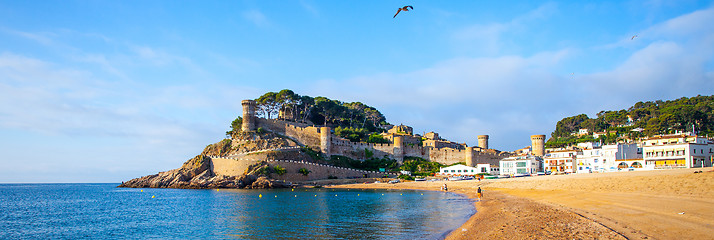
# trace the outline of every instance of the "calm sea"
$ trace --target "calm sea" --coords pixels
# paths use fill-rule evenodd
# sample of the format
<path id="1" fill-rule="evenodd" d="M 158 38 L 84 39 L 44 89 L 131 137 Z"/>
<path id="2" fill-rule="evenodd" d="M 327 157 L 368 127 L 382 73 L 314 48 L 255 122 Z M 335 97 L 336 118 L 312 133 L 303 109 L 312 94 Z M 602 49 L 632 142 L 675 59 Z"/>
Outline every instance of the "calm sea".
<path id="1" fill-rule="evenodd" d="M 119 238 L 144 239 L 297 239 L 438 239 L 465 222 L 475 211 L 471 201 L 462 196 L 450 193 L 417 191 L 307 189 L 283 190 L 227 190 L 141 189 L 116 188 L 116 184 L 0 184 L 0 239 L 115 239 Z"/>

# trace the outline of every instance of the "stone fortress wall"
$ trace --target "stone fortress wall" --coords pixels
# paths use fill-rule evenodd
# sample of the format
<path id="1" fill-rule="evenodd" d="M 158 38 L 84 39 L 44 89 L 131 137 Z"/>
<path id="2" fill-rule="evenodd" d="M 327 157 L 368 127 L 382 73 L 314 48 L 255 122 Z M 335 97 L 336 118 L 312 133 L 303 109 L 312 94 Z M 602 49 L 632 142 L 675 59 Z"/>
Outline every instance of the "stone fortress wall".
<path id="1" fill-rule="evenodd" d="M 271 174 L 271 177 L 278 180 L 295 181 L 306 181 L 323 179 L 327 179 L 331 177 L 348 178 L 360 178 L 364 177 L 373 178 L 377 178 L 386 176 L 395 177 L 395 174 L 384 173 L 339 167 L 303 161 L 287 160 L 265 160 L 270 167 L 280 166 L 286 169 L 286 173 L 282 175 L 275 174 Z M 236 176 L 241 175 L 251 165 L 261 160 L 248 157 L 246 158 L 228 158 L 215 156 L 211 158 L 212 160 L 211 170 L 217 175 Z M 299 172 L 300 168 L 306 168 L 311 172 L 306 176 Z"/>
<path id="2" fill-rule="evenodd" d="M 498 165 L 498 161 L 506 156 L 501 155 L 494 152 L 482 151 L 474 151 L 470 146 L 465 149 L 446 148 L 438 148 L 427 146 L 419 146 L 405 145 L 402 136 L 395 136 L 391 144 L 381 144 L 358 142 L 352 142 L 334 135 L 329 127 L 316 127 L 305 124 L 270 119 L 256 118 L 254 102 L 250 100 L 244 100 L 243 126 L 252 126 L 254 129 L 244 129 L 244 131 L 254 131 L 258 128 L 263 128 L 289 137 L 303 145 L 328 155 L 339 155 L 362 160 L 367 159 L 367 151 L 371 152 L 372 156 L 378 158 L 388 157 L 402 162 L 405 156 L 412 157 L 417 157 L 444 164 L 450 164 L 461 162 L 473 167 L 480 163 L 487 163 L 493 165 Z M 488 148 L 482 134 L 478 139 L 482 149 Z"/>

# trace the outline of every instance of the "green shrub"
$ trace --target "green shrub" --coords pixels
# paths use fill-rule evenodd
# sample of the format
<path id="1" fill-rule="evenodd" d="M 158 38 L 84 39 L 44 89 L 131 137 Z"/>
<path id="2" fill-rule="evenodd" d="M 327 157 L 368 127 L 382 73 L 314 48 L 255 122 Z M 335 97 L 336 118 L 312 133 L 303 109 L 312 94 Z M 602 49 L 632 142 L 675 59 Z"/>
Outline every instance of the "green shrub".
<path id="1" fill-rule="evenodd" d="M 413 177 L 409 175 L 406 175 L 402 174 L 404 175 L 399 175 L 398 177 L 399 179 L 408 180 L 414 180 L 414 177 Z"/>
<path id="2" fill-rule="evenodd" d="M 338 177 L 331 175 L 330 176 L 329 174 L 328 179 L 338 179 Z"/>
<path id="3" fill-rule="evenodd" d="M 268 166 L 264 166 L 262 167 L 257 170 L 256 169 L 256 174 L 259 175 L 264 175 L 266 176 L 270 174 L 271 172 L 271 168 L 268 167 Z"/>
<path id="4" fill-rule="evenodd" d="M 376 133 L 373 133 L 372 135 L 371 133 L 366 141 L 366 142 L 371 143 L 389 143 L 389 141 L 388 140 L 383 138 L 380 134 Z"/>
<path id="5" fill-rule="evenodd" d="M 278 165 L 276 165 L 273 169 L 275 173 L 281 176 L 287 172 L 286 169 Z"/>
<path id="6" fill-rule="evenodd" d="M 323 161 L 325 160 L 323 156 L 318 152 L 308 147 L 303 147 L 299 150 L 309 155 L 313 160 L 319 161 Z"/>
<path id="7" fill-rule="evenodd" d="M 405 157 L 403 163 L 403 164 L 400 168 L 400 170 L 408 171 L 412 173 L 412 175 L 417 176 L 429 176 L 439 171 L 441 167 L 444 167 L 444 165 L 437 162 L 432 162 L 421 158 L 415 157 Z"/>
<path id="8" fill-rule="evenodd" d="M 367 158 L 368 159 L 373 157 L 374 153 L 375 152 L 370 151 L 369 149 L 365 148 L 364 150 L 365 154 L 365 158 Z"/>
<path id="9" fill-rule="evenodd" d="M 308 169 L 304 168 L 300 168 L 298 171 L 298 173 L 300 173 L 305 176 L 309 176 L 307 175 L 311 172 Z"/>

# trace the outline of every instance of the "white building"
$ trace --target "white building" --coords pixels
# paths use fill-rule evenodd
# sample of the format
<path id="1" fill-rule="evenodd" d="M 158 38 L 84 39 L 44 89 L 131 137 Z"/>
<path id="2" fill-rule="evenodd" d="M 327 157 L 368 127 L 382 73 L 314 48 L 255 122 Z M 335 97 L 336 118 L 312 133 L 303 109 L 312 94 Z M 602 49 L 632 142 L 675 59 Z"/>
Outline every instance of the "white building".
<path id="1" fill-rule="evenodd" d="M 476 175 L 480 174 L 499 175 L 499 166 L 492 166 L 489 164 L 479 164 L 478 163 L 476 167 L 472 167 L 460 164 L 442 168 L 440 168 L 439 174 L 450 175 Z"/>
<path id="2" fill-rule="evenodd" d="M 589 132 L 587 128 L 581 128 L 580 130 L 579 128 L 578 134 L 581 135 L 588 135 L 588 131 Z"/>
<path id="3" fill-rule="evenodd" d="M 460 164 L 456 164 L 458 165 L 449 166 L 449 167 L 440 168 L 440 174 L 449 175 L 475 175 L 479 173 L 480 173 L 478 168 L 474 167 L 472 167 Z"/>
<path id="4" fill-rule="evenodd" d="M 477 164 L 476 169 L 477 167 L 478 173 L 485 173 L 491 175 L 499 175 L 500 173 L 499 166 L 495 166 L 488 164 L 484 164 Z"/>
<path id="5" fill-rule="evenodd" d="M 643 150 L 644 154 L 645 168 L 650 169 L 685 168 L 710 167 L 712 164 L 711 160 L 714 153 L 714 144 L 711 140 L 701 136 L 694 136 L 683 134 L 659 136 L 649 138 L 643 142 Z"/>
<path id="6" fill-rule="evenodd" d="M 643 165 L 644 163 L 642 160 L 642 148 L 635 143 L 628 144 L 622 143 L 615 143 L 617 144 L 604 145 L 601 149 L 603 165 L 602 167 L 608 172 L 621 171 L 625 169 L 623 162 L 629 166 L 626 168 L 639 168 L 639 165 Z"/>
<path id="7" fill-rule="evenodd" d="M 500 169 L 500 175 L 528 174 L 535 174 L 543 169 L 543 161 L 540 157 L 528 155 L 529 156 L 517 156 L 505 158 L 499 161 Z"/>
<path id="8" fill-rule="evenodd" d="M 610 172 L 623 170 L 623 168 L 641 168 L 645 165 L 642 159 L 642 150 L 635 144 L 615 143 L 617 144 L 604 145 L 601 147 L 586 148 L 576 154 L 575 165 L 575 173 Z"/>
<path id="9" fill-rule="evenodd" d="M 581 155 L 576 155 L 576 162 L 575 173 L 588 173 L 599 172 L 603 171 L 603 159 L 601 153 L 601 148 L 597 147 L 595 148 L 591 148 L 583 149 L 582 152 L 577 152 Z"/>

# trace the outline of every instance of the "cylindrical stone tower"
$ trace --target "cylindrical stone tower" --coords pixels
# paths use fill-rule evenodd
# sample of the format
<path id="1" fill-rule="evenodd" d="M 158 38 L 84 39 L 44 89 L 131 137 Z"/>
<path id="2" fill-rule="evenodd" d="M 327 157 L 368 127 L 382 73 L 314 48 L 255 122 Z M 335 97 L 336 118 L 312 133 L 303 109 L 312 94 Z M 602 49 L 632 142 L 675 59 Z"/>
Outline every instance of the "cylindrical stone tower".
<path id="1" fill-rule="evenodd" d="M 478 146 L 483 149 L 488 149 L 488 144 L 489 136 L 487 135 L 478 135 Z"/>
<path id="2" fill-rule="evenodd" d="M 328 157 L 330 156 L 331 140 L 330 135 L 331 137 L 331 128 L 329 127 L 321 127 L 320 130 L 320 151 Z"/>
<path id="3" fill-rule="evenodd" d="M 531 135 L 531 141 L 532 143 L 531 148 L 532 150 L 532 154 L 536 156 L 543 156 L 545 152 L 545 135 Z"/>
<path id="4" fill-rule="evenodd" d="M 253 100 L 243 100 L 242 103 L 243 111 L 243 115 L 242 126 L 241 128 L 243 132 L 251 132 L 256 130 L 256 112 L 255 114 L 256 108 L 256 102 Z"/>
<path id="5" fill-rule="evenodd" d="M 401 136 L 394 136 L 393 141 L 393 145 L 394 149 L 393 150 L 394 158 L 400 163 L 404 162 L 403 161 L 404 153 L 404 148 L 403 137 Z"/>
<path id="6" fill-rule="evenodd" d="M 473 148 L 471 147 L 466 147 L 465 154 L 465 162 L 467 166 L 474 167 L 476 166 L 473 160 Z"/>

